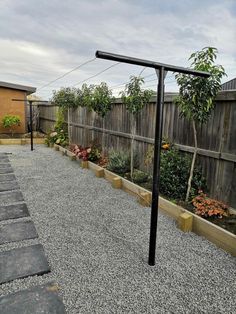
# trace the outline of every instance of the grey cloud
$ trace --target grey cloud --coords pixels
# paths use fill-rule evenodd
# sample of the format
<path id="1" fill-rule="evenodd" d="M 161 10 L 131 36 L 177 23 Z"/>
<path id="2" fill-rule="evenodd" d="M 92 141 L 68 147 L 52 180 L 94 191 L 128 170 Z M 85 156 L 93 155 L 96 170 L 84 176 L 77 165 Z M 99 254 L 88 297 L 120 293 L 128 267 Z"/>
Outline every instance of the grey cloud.
<path id="1" fill-rule="evenodd" d="M 235 20 L 235 10 L 232 10 L 232 1 L 208 0 L 204 1 L 204 7 L 196 0 L 171 1 L 165 2 L 158 0 L 139 0 L 135 1 L 119 0 L 88 1 L 84 0 L 50 1 L 13 0 L 0 2 L 0 44 L 4 48 L 0 50 L 1 73 L 1 80 L 16 81 L 20 79 L 19 83 L 26 83 L 38 86 L 53 79 L 93 56 L 97 49 L 141 57 L 168 63 L 183 65 L 188 65 L 187 59 L 191 52 L 208 45 L 217 45 L 221 53 L 221 63 L 226 64 L 229 77 L 234 75 L 233 70 L 236 62 L 234 58 L 236 50 L 233 44 L 233 38 L 236 27 Z M 52 87 L 58 87 L 64 84 L 71 85 L 92 75 L 112 63 L 99 60 L 60 81 Z M 139 72 L 139 68 L 121 65 L 93 80 L 94 83 L 105 79 L 114 85 L 124 81 L 132 74 Z M 20 49 L 22 45 L 29 47 L 29 52 Z M 45 51 L 45 56 L 39 53 L 33 54 L 38 51 Z"/>

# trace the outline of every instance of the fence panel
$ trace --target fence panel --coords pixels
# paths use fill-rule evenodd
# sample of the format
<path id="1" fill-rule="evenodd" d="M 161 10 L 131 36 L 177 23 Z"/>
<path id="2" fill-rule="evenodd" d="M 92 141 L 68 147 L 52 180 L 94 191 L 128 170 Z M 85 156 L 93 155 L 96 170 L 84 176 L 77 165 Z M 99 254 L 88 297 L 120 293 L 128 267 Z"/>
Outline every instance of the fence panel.
<path id="1" fill-rule="evenodd" d="M 206 177 L 210 195 L 226 202 L 236 208 L 236 96 L 236 91 L 221 91 L 216 100 L 216 105 L 211 117 L 207 123 L 197 127 L 199 152 L 198 159 L 202 167 L 204 176 Z M 102 144 L 102 135 L 104 138 L 104 149 L 107 151 L 111 149 L 120 150 L 128 150 L 130 146 L 131 136 L 131 116 L 119 99 L 112 105 L 112 109 L 108 114 L 104 120 L 96 114 L 80 107 L 70 112 L 71 137 L 71 141 L 85 146 L 94 141 Z M 176 94 L 165 94 L 163 135 L 176 145 L 181 150 L 191 154 L 193 151 L 193 130 L 190 122 L 179 116 L 179 111 L 173 100 Z M 146 105 L 136 118 L 135 147 L 140 163 L 140 168 L 146 171 L 151 171 L 151 167 L 145 166 L 145 157 L 149 148 L 151 147 L 154 141 L 155 113 L 156 108 L 155 99 L 152 99 L 150 103 Z M 40 129 L 45 132 L 52 128 L 55 122 L 57 107 L 45 104 L 40 105 Z"/>

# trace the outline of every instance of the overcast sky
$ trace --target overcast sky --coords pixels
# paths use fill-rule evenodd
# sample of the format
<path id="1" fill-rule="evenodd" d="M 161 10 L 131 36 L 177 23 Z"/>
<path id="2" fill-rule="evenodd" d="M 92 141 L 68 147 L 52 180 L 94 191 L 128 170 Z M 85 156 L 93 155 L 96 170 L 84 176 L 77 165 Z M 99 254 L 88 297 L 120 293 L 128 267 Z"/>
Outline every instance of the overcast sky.
<path id="1" fill-rule="evenodd" d="M 0 0 L 0 61 L 1 65 L 0 80 L 14 83 L 30 85 L 38 88 L 86 61 L 93 58 L 96 50 L 100 50 L 133 56 L 181 66 L 189 66 L 188 57 L 194 51 L 199 50 L 206 46 L 213 46 L 219 49 L 219 53 L 217 62 L 225 67 L 228 77 L 224 81 L 236 77 L 236 0 L 230 0 L 102 0 L 69 0 L 65 1 L 55 0 Z M 98 59 L 45 88 L 39 89 L 38 94 L 45 99 L 50 98 L 51 91 L 62 86 L 71 86 L 91 76 L 113 64 L 114 62 Z M 126 82 L 130 75 L 138 75 L 142 69 L 138 66 L 119 64 L 95 78 L 86 83 L 96 83 L 104 81 L 113 86 Z M 148 76 L 146 85 L 152 88 L 156 83 L 154 73 L 153 69 L 145 69 L 142 75 Z M 166 80 L 166 91 L 176 91 L 176 86 L 173 80 L 173 75 L 169 73 Z"/>

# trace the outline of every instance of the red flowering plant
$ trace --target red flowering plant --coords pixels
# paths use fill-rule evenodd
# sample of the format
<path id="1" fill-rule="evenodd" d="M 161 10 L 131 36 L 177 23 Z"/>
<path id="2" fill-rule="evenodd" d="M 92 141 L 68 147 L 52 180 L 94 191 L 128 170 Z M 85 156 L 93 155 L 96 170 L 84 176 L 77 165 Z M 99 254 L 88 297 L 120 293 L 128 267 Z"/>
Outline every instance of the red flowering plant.
<path id="1" fill-rule="evenodd" d="M 75 144 L 70 146 L 70 151 L 72 151 L 76 156 L 84 161 L 91 160 L 89 161 L 94 161 L 98 160 L 101 156 L 101 155 L 98 149 L 97 148 L 89 147 L 83 147 L 80 145 L 75 145 Z"/>
<path id="2" fill-rule="evenodd" d="M 192 203 L 194 207 L 195 213 L 196 214 L 205 218 L 214 217 L 222 218 L 224 216 L 228 216 L 228 211 L 229 207 L 225 204 L 224 203 L 211 198 L 207 197 L 208 196 L 202 192 L 204 191 L 199 191 L 199 195 L 194 198 L 193 197 Z"/>

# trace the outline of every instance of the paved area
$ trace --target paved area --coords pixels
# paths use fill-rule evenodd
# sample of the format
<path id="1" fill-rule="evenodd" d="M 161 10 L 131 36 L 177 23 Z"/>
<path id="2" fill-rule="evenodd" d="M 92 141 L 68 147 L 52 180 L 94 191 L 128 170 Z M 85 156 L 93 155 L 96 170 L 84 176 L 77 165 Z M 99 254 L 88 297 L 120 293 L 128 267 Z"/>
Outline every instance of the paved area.
<path id="1" fill-rule="evenodd" d="M 58 289 L 56 284 L 52 283 L 46 285 L 38 286 L 22 291 L 17 292 L 6 296 L 0 297 L 0 304 L 1 314 L 61 314 L 65 314 L 64 306 L 57 294 Z"/>
<path id="2" fill-rule="evenodd" d="M 0 224 L 0 248 L 4 248 L 0 255 L 0 284 L 8 283 L 15 280 L 48 273 L 50 269 L 47 259 L 44 252 L 43 246 L 39 244 L 15 248 L 8 250 L 1 245 L 16 242 L 23 242 L 29 239 L 33 239 L 38 238 L 37 232 L 33 221 L 19 221 L 19 217 L 25 217 L 30 216 L 22 194 L 19 189 L 20 188 L 13 173 L 8 156 L 4 153 L 0 153 L 0 220 L 5 220 L 4 224 Z M 57 295 L 58 288 L 54 285 L 47 285 L 43 286 L 35 286 L 23 291 L 19 291 L 15 293 L 11 293 L 4 296 L 0 296 L 0 313 L 15 314 L 39 314 L 37 313 L 52 314 L 54 313 L 61 314 L 65 313 L 64 305 Z M 9 219 L 14 219 L 14 222 L 8 222 Z M 5 173 L 9 173 L 12 175 L 6 176 Z"/>
<path id="3" fill-rule="evenodd" d="M 157 263 L 153 268 L 147 265 L 150 210 L 139 205 L 135 198 L 120 190 L 114 190 L 106 180 L 96 178 L 91 171 L 80 168 L 77 162 L 73 162 L 51 149 L 38 145 L 32 153 L 29 146 L 0 146 L 0 152 L 6 151 L 12 153 L 9 158 L 18 182 L 40 238 L 0 245 L 1 251 L 42 243 L 49 261 L 52 272 L 42 276 L 34 276 L 0 285 L 0 294 L 4 295 L 53 281 L 57 282 L 61 287 L 60 292 L 68 313 L 212 313 L 235 313 L 236 275 L 235 259 L 206 240 L 192 233 L 185 234 L 177 229 L 173 220 L 160 214 L 158 228 Z M 20 221 L 27 221 L 29 217 L 22 217 Z M 7 220 L 2 220 L 0 225 L 5 224 Z"/>

